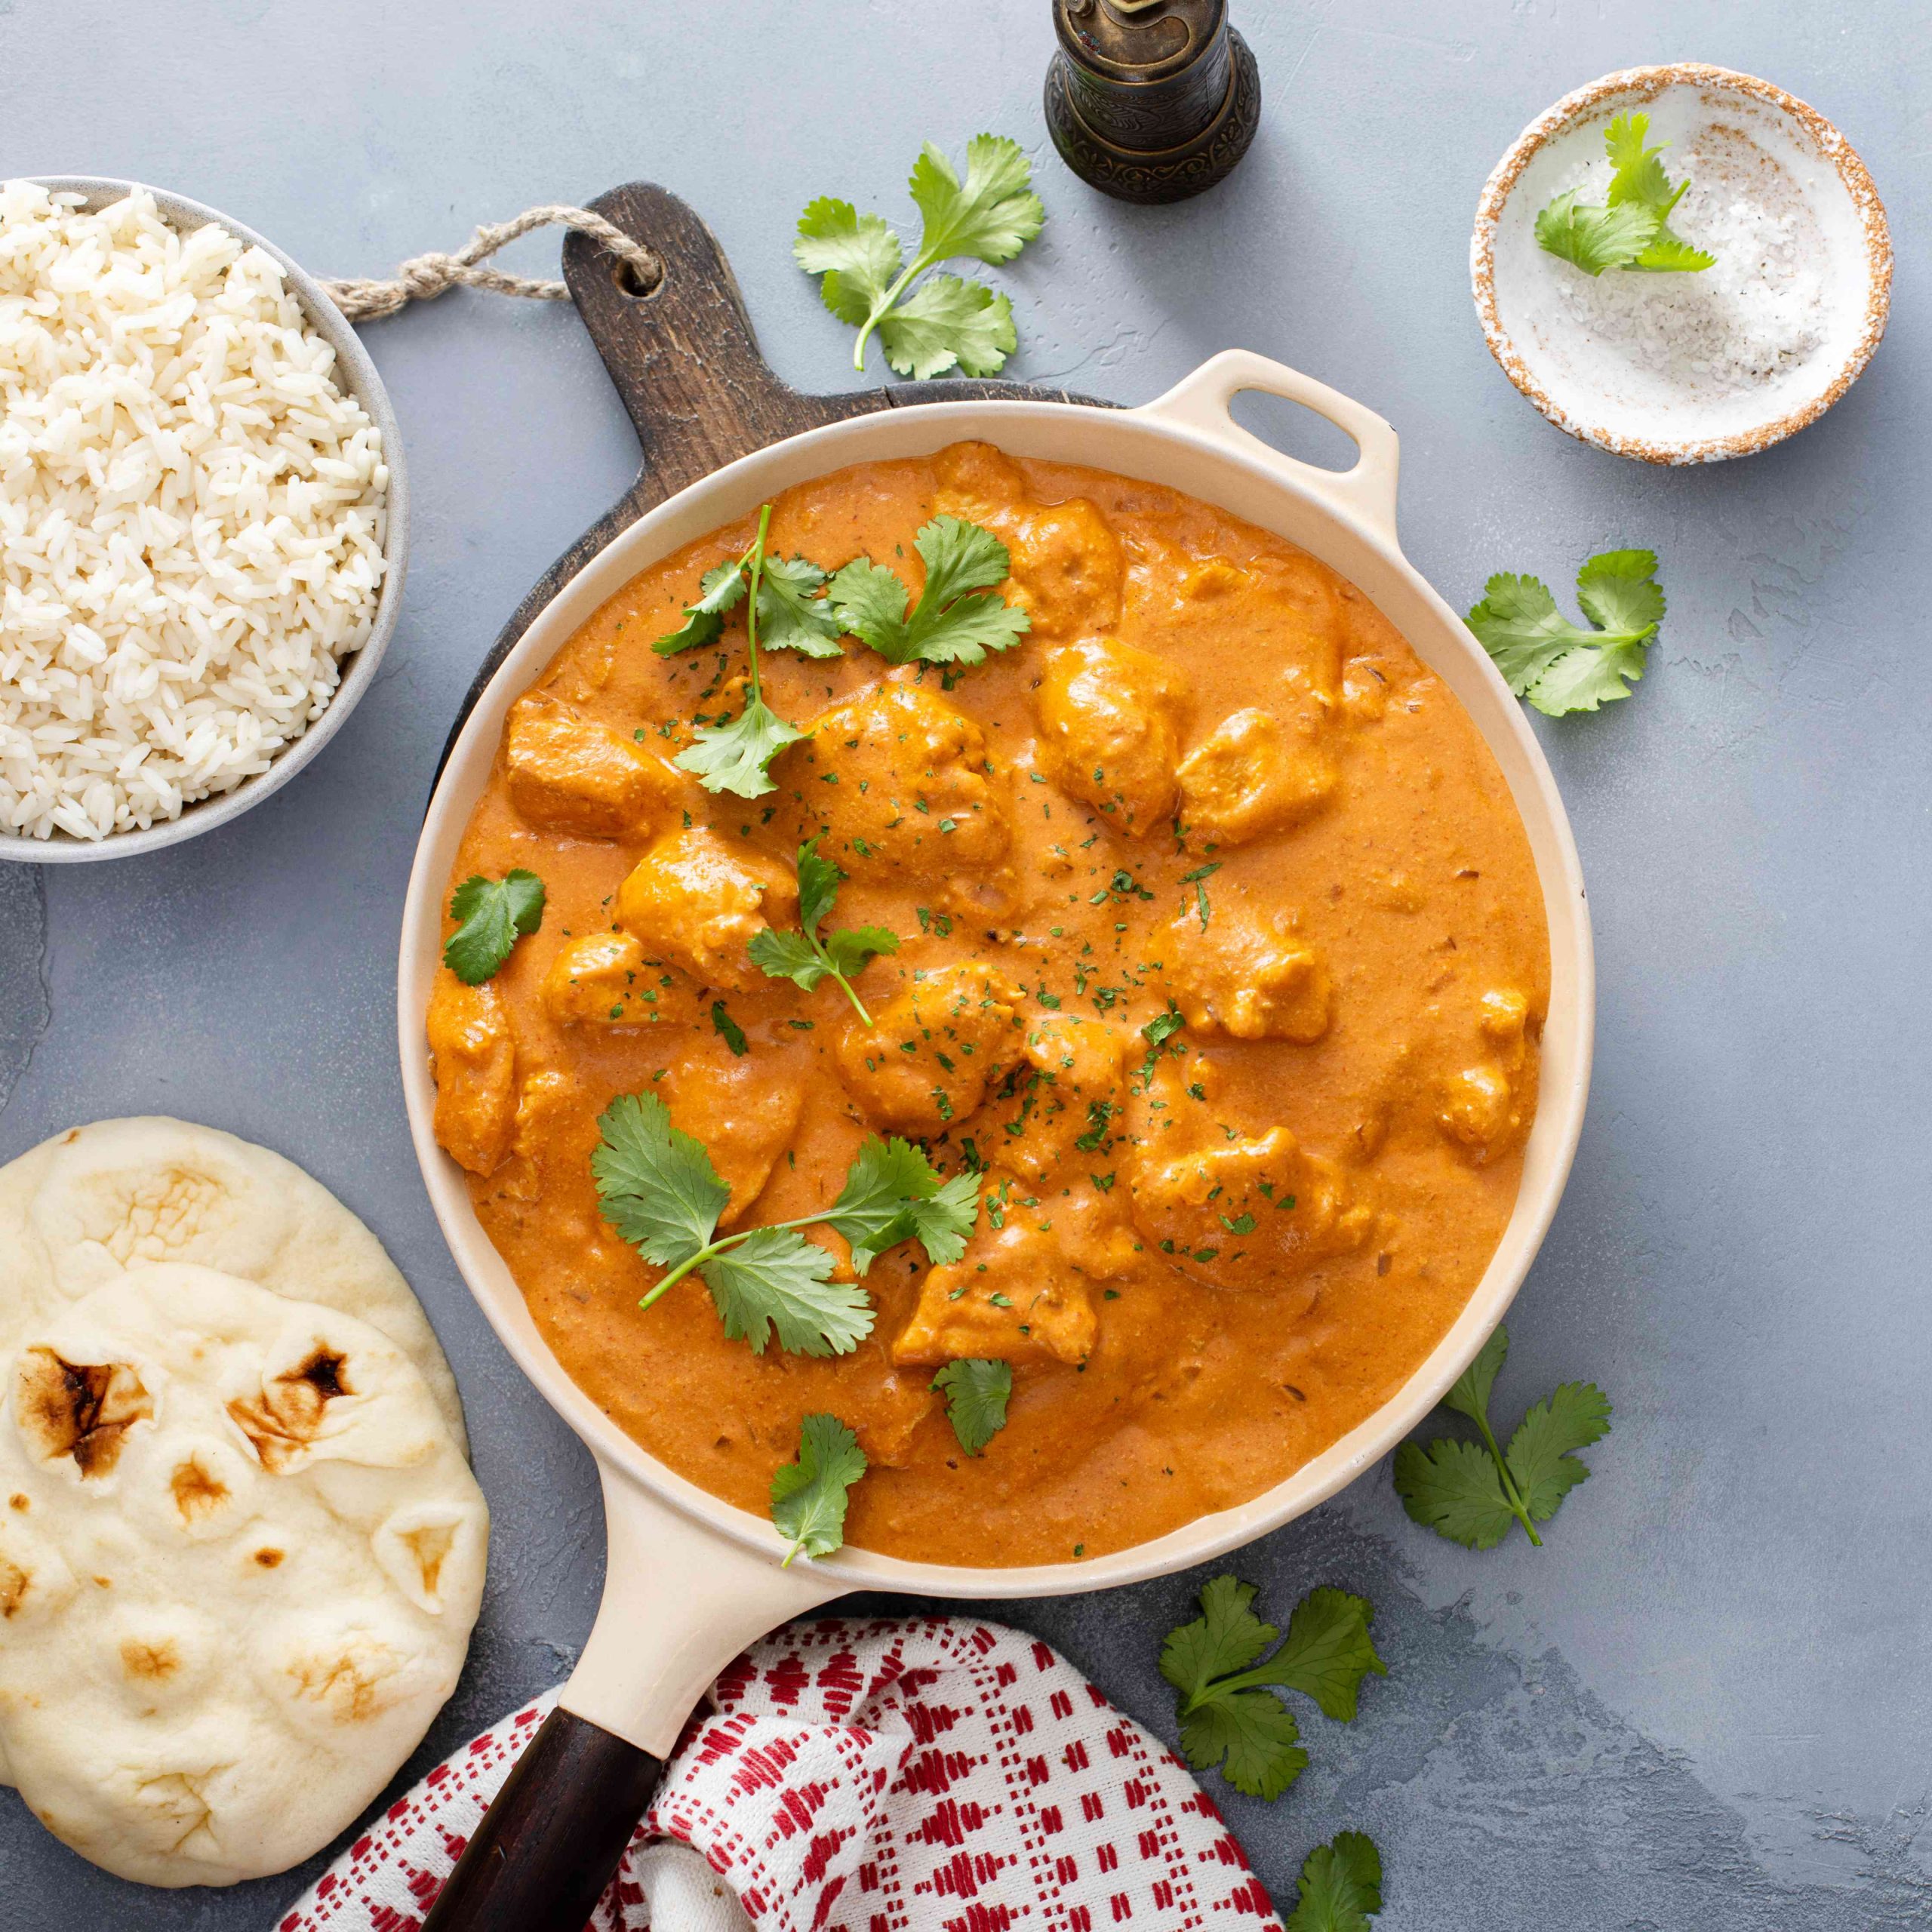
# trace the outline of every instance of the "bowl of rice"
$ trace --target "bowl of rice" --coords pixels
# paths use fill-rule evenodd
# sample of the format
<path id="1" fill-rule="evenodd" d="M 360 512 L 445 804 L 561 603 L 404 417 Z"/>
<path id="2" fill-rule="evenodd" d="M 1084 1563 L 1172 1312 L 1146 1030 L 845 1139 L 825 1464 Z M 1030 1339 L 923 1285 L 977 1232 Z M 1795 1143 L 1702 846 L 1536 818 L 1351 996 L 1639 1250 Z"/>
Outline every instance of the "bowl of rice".
<path id="1" fill-rule="evenodd" d="M 1603 449 L 1655 463 L 1706 463 L 1761 451 L 1814 421 L 1841 398 L 1866 368 L 1887 326 L 1893 256 L 1885 213 L 1866 167 L 1838 129 L 1805 103 L 1759 78 L 1698 63 L 1615 72 L 1568 94 L 1527 126 L 1490 176 L 1480 200 L 1470 254 L 1475 304 L 1489 348 L 1510 380 L 1557 426 Z M 1692 272 L 1657 272 L 1654 260 L 1592 271 L 1543 245 L 1539 219 L 1571 199 L 1598 215 L 1619 193 L 1607 144 L 1622 127 L 1654 149 L 1671 202 L 1667 231 L 1705 264 Z"/>
<path id="2" fill-rule="evenodd" d="M 125 180 L 65 177 L 0 182 L 0 857 L 43 864 L 126 857 L 170 845 L 224 824 L 278 789 L 315 757 L 371 683 L 400 608 L 408 526 L 406 485 L 397 424 L 381 382 L 351 326 L 312 278 L 247 226 L 189 200 Z"/>

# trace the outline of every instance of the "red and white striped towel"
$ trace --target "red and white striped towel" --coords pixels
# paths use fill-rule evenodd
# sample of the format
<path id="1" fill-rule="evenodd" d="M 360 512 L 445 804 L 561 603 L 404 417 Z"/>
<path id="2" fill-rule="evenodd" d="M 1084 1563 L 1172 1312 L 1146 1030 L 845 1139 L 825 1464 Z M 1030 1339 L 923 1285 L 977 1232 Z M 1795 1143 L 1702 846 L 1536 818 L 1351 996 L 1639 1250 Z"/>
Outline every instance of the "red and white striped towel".
<path id="1" fill-rule="evenodd" d="M 828 1620 L 789 1626 L 731 1665 L 681 1741 L 657 1799 L 591 1923 L 601 1932 L 1093 1932 L 1125 1924 L 1158 1932 L 1279 1932 L 1279 1921 L 1239 1847 L 1183 1764 L 1042 1642 L 1005 1627 L 958 1618 L 863 1621 Z M 278 1923 L 278 1932 L 414 1932 L 484 1809 L 554 1699 L 547 1697 L 507 1718 L 436 1769 L 384 1815 Z"/>

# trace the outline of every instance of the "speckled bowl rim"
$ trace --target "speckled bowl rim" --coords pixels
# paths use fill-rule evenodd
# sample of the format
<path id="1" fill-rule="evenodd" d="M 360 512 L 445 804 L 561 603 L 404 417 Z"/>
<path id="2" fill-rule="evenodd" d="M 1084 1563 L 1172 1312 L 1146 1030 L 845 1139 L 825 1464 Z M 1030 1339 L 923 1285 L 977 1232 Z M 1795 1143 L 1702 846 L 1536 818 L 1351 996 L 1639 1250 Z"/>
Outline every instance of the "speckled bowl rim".
<path id="1" fill-rule="evenodd" d="M 1678 63 L 1614 71 L 1567 95 L 1528 125 L 1487 178 L 1479 201 L 1471 246 L 1471 271 L 1476 307 L 1488 349 L 1510 380 L 1552 423 L 1576 438 L 1614 454 L 1659 464 L 1700 463 L 1753 454 L 1779 442 L 1817 419 L 1836 402 L 1863 372 L 1884 335 L 1889 313 L 1894 251 L 1883 205 L 1863 160 L 1835 126 L 1807 103 L 1758 77 L 1705 63 Z M 1624 435 L 1583 420 L 1556 401 L 1532 374 L 1498 316 L 1494 278 L 1495 235 L 1502 214 L 1521 175 L 1543 147 L 1619 94 L 1651 100 L 1666 89 L 1680 85 L 1748 97 L 1782 112 L 1799 128 L 1821 157 L 1832 162 L 1860 217 L 1869 286 L 1863 328 L 1847 358 L 1823 391 L 1801 406 L 1755 426 L 1721 436 L 1673 439 Z"/>
<path id="2" fill-rule="evenodd" d="M 408 491 L 400 428 L 385 386 L 355 331 L 318 281 L 272 242 L 235 219 L 194 200 L 148 183 L 112 177 L 7 175 L 0 179 L 31 180 L 54 192 L 82 192 L 90 210 L 112 204 L 140 187 L 152 195 L 165 219 L 186 232 L 216 222 L 247 245 L 259 247 L 277 260 L 309 320 L 335 351 L 337 373 L 380 430 L 389 478 L 384 542 L 385 575 L 370 636 L 345 662 L 338 686 L 319 718 L 271 762 L 268 768 L 227 791 L 190 804 L 174 819 L 88 841 L 58 830 L 45 840 L 0 829 L 0 862 L 57 865 L 131 857 L 174 845 L 227 824 L 279 789 L 316 757 L 369 689 L 399 619 L 408 545 Z"/>

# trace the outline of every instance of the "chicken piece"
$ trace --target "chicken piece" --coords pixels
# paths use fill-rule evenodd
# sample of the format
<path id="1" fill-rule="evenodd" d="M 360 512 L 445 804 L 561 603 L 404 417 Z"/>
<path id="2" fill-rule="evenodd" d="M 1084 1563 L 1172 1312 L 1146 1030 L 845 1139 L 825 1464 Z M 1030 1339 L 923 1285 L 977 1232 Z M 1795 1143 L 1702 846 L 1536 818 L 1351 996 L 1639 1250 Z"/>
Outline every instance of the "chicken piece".
<path id="1" fill-rule="evenodd" d="M 731 1189 L 730 1198 L 718 1220 L 722 1228 L 740 1221 L 763 1192 L 777 1160 L 792 1143 L 805 1096 L 803 1076 L 788 1056 L 732 1056 L 718 1043 L 708 1041 L 676 1063 L 654 1089 L 664 1098 L 674 1125 L 703 1143 L 719 1177 Z"/>
<path id="2" fill-rule="evenodd" d="M 895 1363 L 936 1365 L 956 1358 L 1003 1359 L 1010 1362 L 1048 1360 L 1078 1364 L 1090 1354 L 1096 1337 L 1096 1317 L 1086 1280 L 1070 1265 L 1051 1232 L 1041 1229 L 1035 1211 L 1022 1207 L 1016 1198 L 1001 1211 L 1002 1226 L 994 1227 L 986 1213 L 959 1262 L 934 1268 L 924 1277 L 914 1312 L 891 1346 Z"/>
<path id="3" fill-rule="evenodd" d="M 1117 830 L 1143 835 L 1158 829 L 1172 817 L 1177 797 L 1176 768 L 1188 691 L 1180 673 L 1151 653 L 1113 641 L 1096 641 L 1060 648 L 1049 655 L 1035 700 L 1040 728 L 1039 755 L 1048 774 L 1063 791 L 1112 817 Z"/>
<path id="4" fill-rule="evenodd" d="M 1372 1211 L 1355 1200 L 1347 1177 L 1338 1164 L 1301 1149 L 1291 1131 L 1278 1125 L 1263 1136 L 1140 1163 L 1130 1178 L 1132 1219 L 1149 1244 L 1180 1272 L 1211 1287 L 1242 1290 L 1278 1290 L 1319 1261 L 1359 1248 L 1374 1224 Z"/>
<path id="5" fill-rule="evenodd" d="M 569 1114 L 581 1091 L 575 1075 L 560 1069 L 540 1069 L 527 1074 L 520 1081 L 509 1160 L 501 1168 L 498 1180 L 503 1192 L 517 1200 L 534 1201 L 542 1194 L 546 1167 L 553 1165 L 560 1171 L 570 1161 L 587 1161 L 598 1136 L 580 1118 L 575 1137 L 583 1144 L 570 1146 Z"/>
<path id="6" fill-rule="evenodd" d="M 964 442 L 941 451 L 934 459 L 937 509 L 975 521 L 994 531 L 1008 546 L 1013 591 L 1031 617 L 1032 634 L 1048 641 L 1089 637 L 1109 631 L 1119 621 L 1125 572 L 1121 541 L 1094 503 L 1080 497 L 1044 506 L 1032 500 L 1018 467 L 991 445 Z"/>
<path id="7" fill-rule="evenodd" d="M 436 1140 L 460 1166 L 481 1176 L 492 1173 L 508 1152 L 516 1112 L 516 1051 L 509 1017 L 497 987 L 490 982 L 470 987 L 446 968 L 438 971 L 426 1017 L 426 1033 L 438 1093 L 432 1121 Z"/>
<path id="8" fill-rule="evenodd" d="M 743 991 L 764 984 L 764 977 L 746 955 L 749 942 L 771 924 L 786 925 L 795 921 L 798 896 L 795 876 L 777 862 L 702 825 L 694 825 L 662 838 L 628 875 L 618 891 L 616 911 L 618 925 L 641 942 L 644 953 L 664 958 L 686 972 L 701 986 Z"/>
<path id="9" fill-rule="evenodd" d="M 989 1084 L 1019 1057 L 1024 1046 L 1017 1007 L 1022 991 L 995 968 L 965 961 L 914 977 L 875 1016 L 875 1025 L 868 1028 L 854 1018 L 847 1023 L 834 1050 L 848 1091 L 869 1117 L 885 1128 L 917 1136 L 937 1133 L 949 1121 L 964 1118 L 980 1106 Z"/>
<path id="10" fill-rule="evenodd" d="M 613 932 L 588 935 L 571 941 L 558 952 L 542 985 L 541 998 L 547 1014 L 559 1025 L 632 1028 L 671 1023 L 690 1024 L 700 1011 L 695 988 L 688 980 L 646 956 L 641 943 L 631 933 Z"/>
<path id="11" fill-rule="evenodd" d="M 1389 670 L 1376 657 L 1364 656 L 1349 658 L 1344 665 L 1342 690 L 1342 710 L 1349 723 L 1361 727 L 1380 721 L 1386 713 L 1389 691 Z"/>
<path id="12" fill-rule="evenodd" d="M 940 1407 L 940 1398 L 931 1387 L 930 1377 L 916 1371 L 909 1375 L 887 1374 L 852 1426 L 869 1466 L 905 1467 L 910 1460 L 912 1442 L 921 1423 Z"/>
<path id="13" fill-rule="evenodd" d="M 1101 1022 L 1057 1014 L 1040 1020 L 1026 1029 L 1024 1054 L 1031 1069 L 1020 1082 L 1017 1107 L 1006 1122 L 995 1152 L 998 1161 L 1029 1180 L 1038 1180 L 1074 1151 L 1079 1140 L 1095 1146 L 1120 1108 L 1124 1047 L 1121 1035 Z"/>
<path id="14" fill-rule="evenodd" d="M 1301 739 L 1273 712 L 1250 707 L 1233 713 L 1183 760 L 1177 772 L 1183 824 L 1190 833 L 1214 845 L 1232 846 L 1300 823 L 1318 813 L 1334 796 L 1338 777 L 1334 764 L 1315 745 Z"/>
<path id="15" fill-rule="evenodd" d="M 802 807 L 796 814 L 800 837 L 820 836 L 824 851 L 851 874 L 920 872 L 933 876 L 992 866 L 1005 856 L 1011 838 L 1004 796 L 991 778 L 986 740 L 979 725 L 950 703 L 916 684 L 888 680 L 820 714 L 812 723 L 810 737 L 783 753 L 774 772 Z"/>
<path id="16" fill-rule="evenodd" d="M 1204 931 L 1192 909 L 1180 915 L 1168 930 L 1164 948 L 1168 987 L 1190 1028 L 1203 1032 L 1218 1031 L 1244 1039 L 1280 1038 L 1306 1044 L 1321 1038 L 1332 1022 L 1333 980 L 1318 950 L 1295 934 L 1293 915 L 1278 912 L 1266 926 L 1238 903 L 1214 906 L 1208 929 Z"/>
<path id="17" fill-rule="evenodd" d="M 1530 1088 L 1532 1056 L 1528 1036 L 1528 1003 L 1523 994 L 1513 989 L 1492 989 L 1481 1001 L 1478 1023 L 1486 1056 L 1446 1079 L 1437 1124 L 1478 1166 L 1513 1145 L 1525 1127 L 1531 1107 L 1525 1106 L 1521 1097 Z"/>
<path id="18" fill-rule="evenodd" d="M 518 814 L 534 827 L 592 838 L 613 839 L 645 835 L 653 820 L 665 816 L 685 788 L 681 776 L 656 755 L 604 724 L 580 717 L 549 698 L 533 694 L 520 700 L 509 713 L 504 739 L 509 795 Z"/>

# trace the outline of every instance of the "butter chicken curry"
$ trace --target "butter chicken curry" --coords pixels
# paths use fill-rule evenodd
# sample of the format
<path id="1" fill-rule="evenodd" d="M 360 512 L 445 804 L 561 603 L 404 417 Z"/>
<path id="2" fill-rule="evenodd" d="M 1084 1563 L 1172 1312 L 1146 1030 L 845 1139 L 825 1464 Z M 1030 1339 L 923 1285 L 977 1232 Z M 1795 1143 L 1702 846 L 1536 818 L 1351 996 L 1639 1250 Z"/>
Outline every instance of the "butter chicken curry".
<path id="1" fill-rule="evenodd" d="M 852 1492 L 848 1540 L 904 1558 L 979 1565 L 1062 1561 L 1147 1540 L 1271 1487 L 1377 1410 L 1430 1352 L 1475 1287 L 1511 1213 L 1536 1097 L 1549 961 L 1541 896 L 1525 836 L 1498 768 L 1460 705 L 1355 588 L 1286 541 L 1159 486 L 958 444 L 929 459 L 863 465 L 779 497 L 765 546 L 756 690 L 747 688 L 746 604 L 688 621 L 688 611 L 755 539 L 749 518 L 649 568 L 585 623 L 514 709 L 451 881 L 527 870 L 543 882 L 542 923 L 482 984 L 441 971 L 428 1018 L 441 1139 L 556 1358 L 608 1414 L 666 1465 L 759 1514 L 810 1414 L 835 1416 L 855 1432 L 869 1468 Z M 726 1232 L 823 1214 L 869 1137 L 901 1136 L 982 1196 L 962 1253 L 901 1241 L 857 1277 L 838 1232 L 809 1229 L 870 1330 L 835 1355 L 749 1346 L 695 1273 L 640 1306 L 663 1275 L 604 1216 L 592 1165 L 605 1108 L 626 1094 L 656 1095 L 711 1158 Z M 915 654 L 935 518 L 998 539 L 968 624 L 989 647 L 937 663 Z M 838 868 L 835 925 L 897 949 L 845 952 L 838 975 L 773 977 L 754 942 L 810 952 L 800 906 L 800 845 Z M 800 732 L 743 790 L 707 789 L 694 742 L 758 700 Z M 970 1455 L 934 1377 L 957 1360 L 1011 1379 L 1004 1426 Z M 855 610 L 881 604 L 891 635 L 828 615 L 848 584 Z"/>

